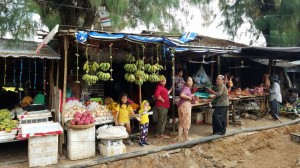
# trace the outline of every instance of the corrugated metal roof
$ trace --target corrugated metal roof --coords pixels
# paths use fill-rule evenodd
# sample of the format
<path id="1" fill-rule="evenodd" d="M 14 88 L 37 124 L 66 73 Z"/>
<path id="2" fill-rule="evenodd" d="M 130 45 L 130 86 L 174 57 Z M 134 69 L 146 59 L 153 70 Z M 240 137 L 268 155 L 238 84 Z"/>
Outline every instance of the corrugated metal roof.
<path id="1" fill-rule="evenodd" d="M 60 55 L 47 45 L 45 46 L 41 49 L 39 54 L 36 53 L 36 49 L 38 45 L 38 43 L 30 41 L 22 41 L 14 42 L 13 40 L 7 39 L 0 39 L 0 57 L 13 57 L 17 58 L 21 57 L 30 58 L 51 59 L 60 59 Z"/>

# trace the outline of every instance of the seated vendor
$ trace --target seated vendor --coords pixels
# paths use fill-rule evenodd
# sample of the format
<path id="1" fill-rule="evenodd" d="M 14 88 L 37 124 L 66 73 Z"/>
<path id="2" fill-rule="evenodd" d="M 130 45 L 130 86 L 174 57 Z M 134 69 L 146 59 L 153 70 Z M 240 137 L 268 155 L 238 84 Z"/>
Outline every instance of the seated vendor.
<path id="1" fill-rule="evenodd" d="M 283 103 L 285 104 L 289 103 L 291 105 L 295 107 L 296 105 L 297 107 L 298 94 L 297 90 L 294 88 L 289 88 L 288 91 L 288 95 L 283 99 Z"/>
<path id="2" fill-rule="evenodd" d="M 182 89 L 185 84 L 185 82 L 183 78 L 183 69 L 182 71 L 181 69 L 177 71 L 175 78 L 175 95 L 179 95 Z"/>

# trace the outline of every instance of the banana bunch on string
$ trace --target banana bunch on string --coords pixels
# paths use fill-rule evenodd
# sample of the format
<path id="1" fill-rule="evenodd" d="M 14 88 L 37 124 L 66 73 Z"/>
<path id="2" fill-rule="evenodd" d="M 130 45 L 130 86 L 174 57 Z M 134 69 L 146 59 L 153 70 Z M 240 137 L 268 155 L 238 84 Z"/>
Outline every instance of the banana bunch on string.
<path id="1" fill-rule="evenodd" d="M 99 80 L 106 81 L 108 81 L 111 77 L 110 73 L 107 72 L 107 73 L 101 71 L 100 70 L 97 74 Z"/>
<path id="2" fill-rule="evenodd" d="M 97 62 L 93 62 L 91 63 L 88 61 L 86 61 L 83 67 L 83 71 L 84 69 L 86 73 L 92 72 L 93 73 L 97 71 L 99 67 L 99 64 Z"/>
<path id="3" fill-rule="evenodd" d="M 111 79 L 111 74 L 109 72 L 105 72 L 108 71 L 111 67 L 110 63 L 106 62 L 102 62 L 104 63 L 100 63 L 99 66 L 100 71 L 97 73 L 98 79 L 104 81 L 109 81 L 107 80 Z"/>
<path id="4" fill-rule="evenodd" d="M 96 83 L 98 83 L 96 82 L 100 79 L 98 79 L 97 75 L 94 74 L 98 71 L 99 65 L 97 62 L 93 62 L 91 63 L 88 61 L 86 61 L 83 67 L 83 69 L 86 73 L 86 74 L 82 76 L 82 78 L 88 85 L 92 85 Z"/>
<path id="5" fill-rule="evenodd" d="M 105 71 L 104 72 L 109 70 L 111 66 L 110 63 L 106 62 L 108 63 L 101 63 L 99 64 L 99 68 L 101 71 Z"/>
<path id="6" fill-rule="evenodd" d="M 128 54 L 127 57 L 127 62 L 131 63 L 136 61 L 135 56 L 131 55 L 133 54 Z"/>
<path id="7" fill-rule="evenodd" d="M 163 69 L 163 66 L 157 63 L 153 65 L 147 64 L 146 63 L 144 68 L 146 69 L 144 70 L 150 73 L 155 73 Z"/>
<path id="8" fill-rule="evenodd" d="M 126 72 L 134 73 L 137 69 L 137 68 L 136 64 L 132 63 L 128 63 L 124 65 L 124 68 Z"/>
<path id="9" fill-rule="evenodd" d="M 85 74 L 82 76 L 82 78 L 88 85 L 92 85 L 96 83 L 97 83 L 98 79 L 99 81 L 98 76 L 95 75 Z"/>

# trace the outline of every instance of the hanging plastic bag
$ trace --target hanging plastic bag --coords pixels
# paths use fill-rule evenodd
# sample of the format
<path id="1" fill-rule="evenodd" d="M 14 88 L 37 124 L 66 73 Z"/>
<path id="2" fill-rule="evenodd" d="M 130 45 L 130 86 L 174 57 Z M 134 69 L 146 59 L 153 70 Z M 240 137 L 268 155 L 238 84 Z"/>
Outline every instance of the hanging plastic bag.
<path id="1" fill-rule="evenodd" d="M 200 69 L 195 73 L 193 77 L 196 85 L 202 85 L 208 82 L 211 82 L 206 73 L 202 65 L 201 65 Z"/>

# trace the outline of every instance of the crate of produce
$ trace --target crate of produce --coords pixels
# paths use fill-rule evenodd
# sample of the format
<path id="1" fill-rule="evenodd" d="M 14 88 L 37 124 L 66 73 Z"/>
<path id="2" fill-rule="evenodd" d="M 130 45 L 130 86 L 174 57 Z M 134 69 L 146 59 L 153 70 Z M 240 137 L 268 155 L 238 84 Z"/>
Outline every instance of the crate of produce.
<path id="1" fill-rule="evenodd" d="M 95 138 L 96 140 L 95 133 L 95 126 L 85 129 L 78 130 L 74 129 L 68 129 L 67 134 L 67 150 L 68 156 L 70 160 L 75 160 L 87 158 L 95 156 L 96 152 L 96 150 L 95 145 L 96 147 Z"/>
<path id="2" fill-rule="evenodd" d="M 58 135 L 48 135 L 46 136 L 30 137 L 28 141 L 28 159 L 29 167 L 45 166 L 55 164 L 58 162 Z"/>
<path id="3" fill-rule="evenodd" d="M 118 145 L 110 146 L 108 146 L 102 143 L 98 143 L 98 148 L 99 150 L 101 155 L 104 156 L 111 156 L 118 155 L 126 153 L 126 147 L 123 143 Z"/>

